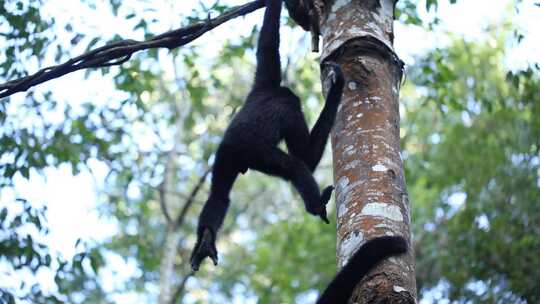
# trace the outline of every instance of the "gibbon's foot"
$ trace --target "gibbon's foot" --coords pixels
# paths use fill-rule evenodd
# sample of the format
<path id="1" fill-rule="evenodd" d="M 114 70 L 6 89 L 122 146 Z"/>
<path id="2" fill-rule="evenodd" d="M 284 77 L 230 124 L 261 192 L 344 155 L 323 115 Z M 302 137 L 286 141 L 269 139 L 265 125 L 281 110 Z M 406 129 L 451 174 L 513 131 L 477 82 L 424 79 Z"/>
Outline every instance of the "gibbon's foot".
<path id="1" fill-rule="evenodd" d="M 217 250 L 215 244 L 215 238 L 213 232 L 208 228 L 204 228 L 201 238 L 197 242 L 193 251 L 191 258 L 191 266 L 193 271 L 198 271 L 201 263 L 206 257 L 210 257 L 215 265 L 219 264 L 218 263 Z"/>
<path id="2" fill-rule="evenodd" d="M 333 186 L 328 186 L 322 191 L 321 198 L 320 207 L 315 210 L 315 212 L 324 222 L 328 224 L 330 223 L 327 216 L 326 207 L 331 197 L 332 192 L 334 188 Z"/>

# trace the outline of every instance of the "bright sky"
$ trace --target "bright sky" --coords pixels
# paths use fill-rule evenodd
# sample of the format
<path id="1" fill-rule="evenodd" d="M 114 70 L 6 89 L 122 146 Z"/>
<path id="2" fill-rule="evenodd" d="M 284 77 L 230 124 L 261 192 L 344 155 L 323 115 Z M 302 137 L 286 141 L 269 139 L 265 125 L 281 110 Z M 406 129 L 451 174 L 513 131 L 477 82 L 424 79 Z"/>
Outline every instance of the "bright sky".
<path id="1" fill-rule="evenodd" d="M 53 248 L 68 258 L 75 253 L 74 244 L 79 237 L 85 240 L 99 240 L 115 234 L 114 224 L 99 219 L 94 209 L 98 200 L 97 194 L 104 186 L 102 182 L 106 173 L 106 167 L 98 162 L 92 162 L 94 176 L 87 172 L 83 172 L 73 177 L 68 166 L 45 170 L 45 178 L 33 172 L 29 181 L 19 178 L 15 179 L 17 193 L 30 201 L 47 205 L 50 233 L 46 241 Z M 128 9 L 120 12 L 120 17 L 112 17 L 104 1 L 97 1 L 97 10 L 91 10 L 80 1 L 48 0 L 42 8 L 44 13 L 55 16 L 59 29 L 65 21 L 73 21 L 75 33 L 79 28 L 90 34 L 118 34 L 126 38 L 142 39 L 141 33 L 132 33 L 133 24 L 126 21 L 121 17 L 129 13 Z M 482 31 L 487 25 L 499 22 L 510 4 L 508 0 L 485 0 L 463 1 L 451 6 L 442 0 L 438 14 L 442 18 L 445 29 L 473 40 L 486 38 Z M 90 100 L 97 104 L 103 104 L 120 95 L 115 90 L 110 78 L 95 74 L 85 81 L 83 72 L 78 72 L 41 85 L 54 93 L 55 98 L 61 102 L 68 102 L 72 105 Z M 508 61 L 513 66 L 522 66 L 526 63 L 540 62 L 540 27 L 539 8 L 533 5 L 534 0 L 525 0 L 524 9 L 516 13 L 516 17 L 512 19 L 522 26 L 526 39 L 510 55 Z M 396 24 L 395 44 L 397 52 L 408 65 L 413 63 L 413 57 L 434 46 L 448 43 L 446 35 L 442 32 L 427 32 L 420 28 Z M 262 19 L 262 9 L 246 18 L 239 18 L 213 31 L 195 42 L 200 45 L 209 45 L 201 56 L 213 57 L 211 43 L 219 44 L 231 35 L 238 35 L 239 31 L 249 32 L 252 26 Z M 197 9 L 197 0 L 182 0 L 173 8 L 167 5 L 168 1 L 153 1 L 157 5 L 155 15 L 161 19 L 151 30 L 156 33 L 178 27 L 179 12 L 187 13 L 192 9 Z M 112 266 L 103 276 L 106 287 L 112 291 L 117 284 L 121 284 L 123 278 L 112 274 L 111 270 L 120 269 L 127 272 L 124 277 L 135 271 L 134 267 L 126 266 L 123 260 L 115 257 L 110 257 Z M 283 31 L 283 52 L 290 52 L 289 47 L 298 47 L 298 40 L 305 34 L 299 31 Z M 13 282 L 14 286 L 18 286 L 18 281 L 12 279 L 13 273 L 0 263 L 0 282 Z M 0 203 L 4 205 L 15 197 L 15 193 L 3 190 L 0 194 Z M 133 294 L 116 297 L 115 301 L 123 303 L 135 303 L 139 302 Z M 41 273 L 37 278 L 43 286 L 52 286 L 52 277 L 46 273 Z M 123 5 L 130 10 L 140 11 L 140 1 L 128 0 Z M 436 295 L 431 298 L 427 298 L 422 303 L 433 303 Z M 73 55 L 79 55 L 83 50 L 80 48 L 73 51 Z M 21 279 L 28 280 L 28 276 L 24 275 Z M 420 8 L 424 7 L 424 1 L 421 1 Z M 68 40 L 72 37 L 60 36 Z M 50 64 L 55 64 L 51 57 Z"/>

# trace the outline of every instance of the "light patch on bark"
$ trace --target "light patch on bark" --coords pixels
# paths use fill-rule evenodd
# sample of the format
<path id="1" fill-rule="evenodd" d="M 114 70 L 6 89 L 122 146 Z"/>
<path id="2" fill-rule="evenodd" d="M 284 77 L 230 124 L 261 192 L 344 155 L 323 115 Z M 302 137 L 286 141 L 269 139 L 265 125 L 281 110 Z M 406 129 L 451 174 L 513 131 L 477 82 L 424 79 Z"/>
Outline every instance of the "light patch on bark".
<path id="1" fill-rule="evenodd" d="M 358 231 L 356 231 L 351 233 L 344 239 L 343 239 L 340 245 L 340 260 L 342 261 L 341 266 L 344 266 L 353 254 L 360 246 L 364 239 L 364 234 Z"/>
<path id="2" fill-rule="evenodd" d="M 388 230 L 395 229 L 395 226 L 384 222 L 381 222 L 374 226 L 374 228 L 384 229 Z"/>
<path id="3" fill-rule="evenodd" d="M 392 159 L 388 158 L 384 158 L 383 160 L 383 164 L 384 163 L 388 166 L 392 168 L 399 168 L 399 165 L 395 163 Z M 392 149 L 394 148 L 390 149 L 388 150 L 394 150 Z M 382 143 L 385 143 L 383 140 Z"/>
<path id="4" fill-rule="evenodd" d="M 355 168 L 361 164 L 361 161 L 359 160 L 354 160 L 350 162 L 345 165 L 344 169 L 346 170 L 350 170 Z"/>
<path id="5" fill-rule="evenodd" d="M 331 9 L 331 12 L 335 13 L 336 12 L 341 8 L 345 6 L 349 3 L 349 0 L 338 0 L 334 2 Z"/>
<path id="6" fill-rule="evenodd" d="M 350 182 L 347 176 L 342 176 L 337 183 L 337 192 L 338 196 L 336 198 L 337 208 L 337 212 L 338 218 L 339 218 L 348 211 L 348 206 L 347 202 L 343 199 L 344 195 L 347 195 L 348 193 L 347 189 Z"/>
<path id="7" fill-rule="evenodd" d="M 394 151 L 394 148 L 387 143 L 388 142 L 382 141 L 379 143 L 384 146 L 384 147 L 390 151 Z M 393 164 L 393 162 L 392 161 L 388 161 L 389 164 Z M 385 161 L 389 159 L 387 157 L 387 159 Z"/>
<path id="8" fill-rule="evenodd" d="M 385 194 L 382 192 L 374 190 L 365 190 L 364 193 L 369 196 L 373 197 L 375 196 L 379 197 L 383 197 Z"/>
<path id="9" fill-rule="evenodd" d="M 348 88 L 351 90 L 356 90 L 358 87 L 357 83 L 354 81 L 350 81 L 348 84 Z"/>
<path id="10" fill-rule="evenodd" d="M 388 261 L 393 264 L 397 265 L 404 270 L 409 271 L 411 271 L 411 267 L 409 267 L 409 265 L 403 259 L 394 257 L 390 257 L 389 259 L 388 257 Z"/>
<path id="11" fill-rule="evenodd" d="M 348 156 L 351 156 L 355 154 L 356 152 L 356 150 L 353 145 L 351 145 L 349 146 L 344 149 L 344 153 Z"/>
<path id="12" fill-rule="evenodd" d="M 363 133 L 373 133 L 377 132 L 382 133 L 385 131 L 382 127 L 374 127 L 376 128 L 365 129 L 364 128 Z M 379 136 L 380 139 L 381 137 L 382 136 L 374 134 L 376 135 L 372 135 L 375 136 Z M 383 136 L 382 138 L 384 138 Z"/>
<path id="13" fill-rule="evenodd" d="M 354 195 L 352 189 L 356 189 L 355 188 L 360 186 L 365 182 L 362 180 L 358 180 L 347 186 L 344 191 L 346 191 L 341 195 L 347 195 L 345 196 L 350 197 Z"/>
<path id="14" fill-rule="evenodd" d="M 386 166 L 381 164 L 378 164 L 372 167 L 373 172 L 374 171 L 379 172 L 384 172 L 388 170 Z"/>
<path id="15" fill-rule="evenodd" d="M 344 176 L 340 178 L 338 182 L 339 191 L 341 192 L 345 192 L 346 187 L 348 186 L 350 182 L 347 176 Z"/>
<path id="16" fill-rule="evenodd" d="M 345 214 L 348 212 L 347 204 L 341 203 L 340 203 L 337 209 L 337 214 L 338 218 L 340 218 Z"/>
<path id="17" fill-rule="evenodd" d="M 400 286 L 396 285 L 394 285 L 393 288 L 394 291 L 400 293 L 398 292 L 406 291 L 406 289 Z"/>
<path id="18" fill-rule="evenodd" d="M 337 191 L 337 195 L 336 199 L 338 207 L 338 210 L 343 205 L 347 206 L 344 208 L 354 207 L 355 202 L 350 202 L 353 200 L 354 196 L 353 192 L 349 189 L 354 189 L 364 183 L 364 181 L 360 180 L 355 182 L 351 184 L 348 184 L 348 178 L 347 180 L 347 185 L 346 185 L 341 188 L 341 187 L 338 182 L 338 186 L 339 186 L 341 190 Z M 348 211 L 348 208 L 343 210 Z"/>
<path id="19" fill-rule="evenodd" d="M 380 140 L 378 141 L 383 141 L 387 139 L 384 137 L 384 136 L 376 134 L 375 133 L 372 137 L 375 139 Z"/>
<path id="20" fill-rule="evenodd" d="M 398 206 L 392 205 L 385 203 L 375 202 L 377 203 L 369 203 L 365 205 L 361 212 L 364 216 L 374 216 L 383 217 L 395 221 L 403 221 L 403 216 Z"/>

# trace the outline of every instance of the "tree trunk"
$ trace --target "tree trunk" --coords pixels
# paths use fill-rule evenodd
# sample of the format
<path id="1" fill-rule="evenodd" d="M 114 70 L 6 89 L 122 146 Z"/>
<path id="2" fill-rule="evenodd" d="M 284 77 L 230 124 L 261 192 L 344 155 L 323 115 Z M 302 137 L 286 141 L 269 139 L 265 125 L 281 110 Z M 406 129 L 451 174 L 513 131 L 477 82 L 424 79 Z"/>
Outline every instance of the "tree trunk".
<path id="1" fill-rule="evenodd" d="M 178 247 L 182 239 L 182 235 L 178 230 L 183 223 L 185 215 L 192 204 L 192 201 L 186 201 L 183 205 L 177 194 L 175 173 L 178 169 L 176 161 L 178 151 L 182 144 L 182 136 L 184 120 L 189 112 L 189 107 L 185 101 L 188 97 L 182 93 L 179 98 L 175 98 L 174 103 L 174 108 L 176 115 L 176 133 L 174 137 L 174 144 L 172 149 L 167 155 L 166 159 L 164 176 L 160 191 L 160 205 L 166 221 L 166 231 L 162 256 L 160 263 L 160 272 L 158 304 L 171 304 L 177 302 L 179 297 L 183 295 L 186 281 L 194 273 L 190 272 L 182 272 L 176 267 L 178 256 Z M 174 58 L 173 63 L 176 81 L 180 80 Z M 200 184 L 196 188 L 198 192 Z"/>
<path id="2" fill-rule="evenodd" d="M 337 255 L 339 265 L 344 265 L 348 259 L 366 240 L 385 235 L 401 235 L 410 241 L 410 211 L 399 145 L 399 107 L 398 100 L 403 64 L 393 50 L 393 32 L 394 0 L 366 0 L 360 1 L 344 0 L 326 1 L 327 7 L 319 0 L 315 3 L 321 12 L 321 32 L 323 39 L 323 52 L 320 61 L 329 60 L 337 61 L 342 67 L 346 81 L 346 86 L 332 135 L 332 143 L 337 203 Z M 406 255 L 390 258 L 374 269 L 357 287 L 352 299 L 356 303 L 414 303 L 416 298 L 413 251 Z"/>
<path id="3" fill-rule="evenodd" d="M 174 173 L 177 169 L 175 161 L 176 157 L 175 151 L 179 143 L 180 138 L 177 135 L 174 149 L 167 156 L 164 177 L 161 187 L 160 203 L 166 219 L 166 231 L 163 249 L 163 255 L 160 264 L 159 294 L 158 301 L 159 304 L 171 304 L 174 296 L 177 280 L 177 276 L 175 272 L 175 266 L 181 235 L 177 230 L 178 226 L 174 220 L 179 212 L 179 199 L 173 195 L 176 188 L 174 187 L 175 183 Z"/>
<path id="4" fill-rule="evenodd" d="M 165 242 L 163 249 L 163 256 L 160 265 L 160 277 L 159 286 L 160 290 L 158 300 L 158 304 L 169 304 L 173 303 L 176 286 L 178 282 L 178 276 L 175 272 L 175 262 L 177 257 L 178 247 L 182 235 L 172 225 L 168 225 Z"/>

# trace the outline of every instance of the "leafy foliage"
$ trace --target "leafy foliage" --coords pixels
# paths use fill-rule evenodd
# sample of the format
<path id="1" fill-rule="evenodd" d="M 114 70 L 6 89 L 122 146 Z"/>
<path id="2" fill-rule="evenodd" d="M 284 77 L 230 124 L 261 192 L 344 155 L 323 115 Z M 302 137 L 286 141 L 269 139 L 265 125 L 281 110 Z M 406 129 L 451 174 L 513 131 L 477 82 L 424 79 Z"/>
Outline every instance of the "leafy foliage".
<path id="1" fill-rule="evenodd" d="M 504 303 L 525 301 L 535 303 L 539 300 L 538 287 L 538 272 L 526 270 L 540 267 L 540 259 L 536 253 L 540 248 L 540 239 L 538 235 L 540 215 L 535 206 L 540 196 L 540 164 L 539 143 L 540 127 L 536 118 L 540 113 L 540 96 L 537 90 L 540 80 L 537 67 L 517 72 L 508 72 L 500 65 L 504 52 L 504 40 L 500 39 L 494 48 L 493 43 L 477 44 L 458 40 L 446 49 L 433 51 L 418 67 L 414 79 L 422 92 L 415 103 L 411 102 L 406 114 L 405 141 L 407 178 L 415 207 L 415 231 L 417 238 L 418 283 L 424 291 L 445 281 L 449 299 Z"/>
<path id="2" fill-rule="evenodd" d="M 104 296 L 96 282 L 95 275 L 104 262 L 100 250 L 83 245 L 79 246 L 85 248 L 73 256 L 71 260 L 66 260 L 57 254 L 50 251 L 47 245 L 41 239 L 48 234 L 45 217 L 46 208 L 37 209 L 24 199 L 18 199 L 15 204 L 10 207 L 11 211 L 4 207 L 0 212 L 0 263 L 7 265 L 15 271 L 27 270 L 34 274 L 38 273 L 42 268 L 55 269 L 54 279 L 58 289 L 55 295 L 42 291 L 39 282 L 22 281 L 16 289 L 3 285 L 0 289 L 0 298 L 3 303 L 16 303 L 16 299 L 24 300 L 33 303 L 81 303 L 81 296 L 88 298 L 100 299 Z"/>

